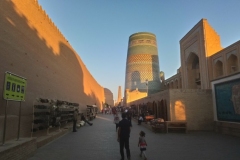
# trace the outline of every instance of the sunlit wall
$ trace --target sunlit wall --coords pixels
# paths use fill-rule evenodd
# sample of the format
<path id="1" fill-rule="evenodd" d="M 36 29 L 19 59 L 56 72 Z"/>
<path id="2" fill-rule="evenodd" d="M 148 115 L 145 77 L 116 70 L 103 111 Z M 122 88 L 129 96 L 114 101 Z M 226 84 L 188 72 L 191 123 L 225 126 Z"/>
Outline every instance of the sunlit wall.
<path id="1" fill-rule="evenodd" d="M 37 1 L 31 0 L 11 0 L 13 1 L 2 0 L 0 3 L 0 72 L 0 91 L 3 91 L 4 73 L 8 71 L 27 78 L 26 101 L 22 103 L 22 113 L 21 136 L 30 136 L 32 116 L 32 107 L 36 98 L 56 99 L 76 103 L 80 103 L 80 111 L 84 112 L 87 104 L 90 105 L 95 104 L 100 107 L 104 101 L 104 89 L 94 78 L 88 70 L 79 56 L 59 30 L 47 15 L 43 9 L 39 6 Z M 8 107 L 7 114 L 8 113 L 6 139 L 10 139 L 16 136 L 17 132 L 18 115 L 19 103 L 15 102 L 10 102 Z M 0 127 L 1 129 L 3 124 L 5 101 L 0 99 Z M 0 137 L 2 137 L 2 132 L 0 132 Z"/>

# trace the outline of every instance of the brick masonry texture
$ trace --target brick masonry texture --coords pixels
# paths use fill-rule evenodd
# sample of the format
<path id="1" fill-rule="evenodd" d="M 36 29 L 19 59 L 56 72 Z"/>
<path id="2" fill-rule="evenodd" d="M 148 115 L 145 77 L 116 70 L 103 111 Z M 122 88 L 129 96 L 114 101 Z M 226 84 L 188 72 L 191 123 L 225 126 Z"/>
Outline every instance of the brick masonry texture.
<path id="1" fill-rule="evenodd" d="M 176 108 L 179 107 L 184 110 L 185 114 L 185 120 L 187 120 L 188 124 L 188 129 L 191 130 L 213 130 L 213 126 L 214 122 L 213 118 L 212 95 L 211 90 L 195 90 L 187 89 L 189 90 L 184 90 L 172 89 L 174 90 L 170 90 L 170 114 L 171 120 L 175 121 L 176 120 L 182 120 L 177 118 L 177 113 L 174 112 L 176 111 L 180 111 Z"/>
<path id="2" fill-rule="evenodd" d="M 167 112 L 169 120 L 170 121 L 187 120 L 187 124 L 188 130 L 192 131 L 203 130 L 213 131 L 214 129 L 213 109 L 212 98 L 212 94 L 211 90 L 206 90 L 184 89 L 186 90 L 180 89 L 173 89 L 169 90 L 166 90 L 141 99 L 131 102 L 130 105 L 137 105 L 145 103 L 146 104 L 149 102 L 153 102 L 157 103 L 163 100 L 166 100 L 166 102 L 168 113 Z"/>
<path id="3" fill-rule="evenodd" d="M 5 146 L 1 147 L 0 152 L 0 159 L 3 160 L 10 160 L 8 159 L 15 160 L 26 159 L 33 155 L 36 151 L 37 147 L 36 138 L 31 139 L 29 138 L 27 139 L 22 139 L 18 142 L 11 141 L 10 143 Z"/>
<path id="4" fill-rule="evenodd" d="M 129 43 L 127 56 L 125 82 L 125 90 L 128 89 L 131 91 L 135 90 L 136 88 L 140 91 L 142 92 L 146 92 L 146 80 L 148 80 L 148 92 L 151 93 L 155 93 L 160 91 L 160 85 L 161 85 L 159 77 L 159 64 L 157 47 L 156 42 L 156 37 L 154 34 L 146 32 L 141 32 L 133 34 L 129 38 Z M 124 96 L 127 97 L 127 95 Z"/>
<path id="5" fill-rule="evenodd" d="M 8 0 L 2 0 L 0 3 L 0 55 L 0 90 L 3 91 L 4 76 L 6 71 L 8 71 L 26 78 L 27 80 L 26 97 L 26 101 L 22 103 L 22 112 L 21 131 L 20 135 L 23 137 L 29 137 L 30 135 L 32 116 L 32 107 L 35 100 L 37 98 L 57 99 L 81 104 L 79 109 L 84 111 L 86 104 L 95 104 L 100 107 L 104 101 L 104 89 L 94 78 L 88 70 L 79 56 L 40 6 L 37 1 L 29 0 L 20 1 L 18 0 L 6 1 Z M 18 114 L 19 110 L 19 103 L 15 102 L 9 102 L 7 110 L 8 115 L 7 122 L 6 141 L 17 137 Z M 5 107 L 6 103 L 5 100 L 0 99 L 0 137 L 2 137 L 3 131 L 3 126 Z"/>

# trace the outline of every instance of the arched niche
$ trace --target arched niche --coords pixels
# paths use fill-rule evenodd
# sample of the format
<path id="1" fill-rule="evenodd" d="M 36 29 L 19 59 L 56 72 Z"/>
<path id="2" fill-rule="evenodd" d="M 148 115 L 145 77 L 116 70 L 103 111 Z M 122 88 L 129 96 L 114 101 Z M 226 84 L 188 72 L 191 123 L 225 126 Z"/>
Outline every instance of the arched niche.
<path id="1" fill-rule="evenodd" d="M 175 82 L 175 88 L 178 89 L 179 88 L 178 83 L 178 79 L 176 79 Z"/>
<path id="2" fill-rule="evenodd" d="M 173 89 L 174 88 L 173 85 L 173 81 L 171 81 L 170 88 Z"/>
<path id="3" fill-rule="evenodd" d="M 182 87 L 182 80 L 180 76 L 179 82 L 180 81 L 179 86 L 180 90 Z"/>
<path id="4" fill-rule="evenodd" d="M 201 88 L 200 69 L 199 71 L 199 57 L 194 53 L 190 53 L 188 58 L 187 61 L 187 68 L 188 88 L 190 89 L 194 89 Z"/>
<path id="5" fill-rule="evenodd" d="M 223 75 L 223 64 L 221 60 L 217 60 L 215 64 L 214 65 L 214 76 L 215 78 L 219 77 Z"/>
<path id="6" fill-rule="evenodd" d="M 238 71 L 238 57 L 236 55 L 232 54 L 228 57 L 227 62 L 227 73 L 229 74 L 236 73 L 234 72 Z"/>

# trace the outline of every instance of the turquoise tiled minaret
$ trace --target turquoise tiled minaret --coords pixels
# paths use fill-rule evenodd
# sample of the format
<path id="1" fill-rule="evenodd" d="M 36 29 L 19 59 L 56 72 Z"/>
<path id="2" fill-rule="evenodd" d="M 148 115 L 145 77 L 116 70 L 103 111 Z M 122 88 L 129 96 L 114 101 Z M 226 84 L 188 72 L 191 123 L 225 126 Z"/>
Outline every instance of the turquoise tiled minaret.
<path id="1" fill-rule="evenodd" d="M 130 91 L 138 89 L 141 92 L 147 92 L 147 88 L 148 90 L 148 94 L 150 94 L 155 93 L 160 91 L 160 86 L 161 84 L 159 74 L 159 63 L 157 46 L 156 37 L 154 34 L 147 32 L 141 32 L 133 34 L 129 37 L 128 49 L 126 65 L 125 84 L 125 90 L 129 88 Z M 147 81 L 148 82 L 148 86 L 146 86 Z"/>

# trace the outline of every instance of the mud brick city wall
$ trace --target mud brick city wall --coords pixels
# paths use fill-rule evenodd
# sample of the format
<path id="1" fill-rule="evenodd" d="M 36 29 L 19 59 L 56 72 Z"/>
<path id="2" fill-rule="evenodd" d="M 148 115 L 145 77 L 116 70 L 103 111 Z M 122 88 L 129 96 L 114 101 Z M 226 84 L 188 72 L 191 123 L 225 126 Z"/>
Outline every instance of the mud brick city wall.
<path id="1" fill-rule="evenodd" d="M 178 89 L 172 89 L 174 90 L 169 90 L 170 94 L 170 116 L 172 121 L 179 120 L 186 120 L 188 124 L 188 130 L 212 130 L 214 129 L 214 125 L 212 97 L 212 91 L 210 90 L 202 90 L 188 89 L 184 90 Z"/>
<path id="2" fill-rule="evenodd" d="M 13 0 L 11 1 L 3 0 L 0 3 L 0 87 L 1 92 L 3 89 L 4 77 L 6 70 L 26 78 L 27 79 L 26 98 L 22 105 L 21 136 L 30 136 L 31 123 L 32 119 L 32 107 L 36 98 L 56 99 L 80 104 L 80 111 L 85 109 L 86 104 L 95 104 L 100 107 L 104 101 L 104 89 L 94 78 L 88 70 L 79 56 L 59 30 L 39 5 L 37 1 L 33 0 L 23 0 L 25 1 Z M 16 130 L 18 122 L 19 103 L 10 101 L 7 110 L 8 116 L 6 138 L 7 140 L 15 138 L 17 135 Z M 2 137 L 3 131 L 3 122 L 6 102 L 1 97 L 0 102 L 0 137 Z M 83 55 L 87 53 L 79 53 Z"/>

